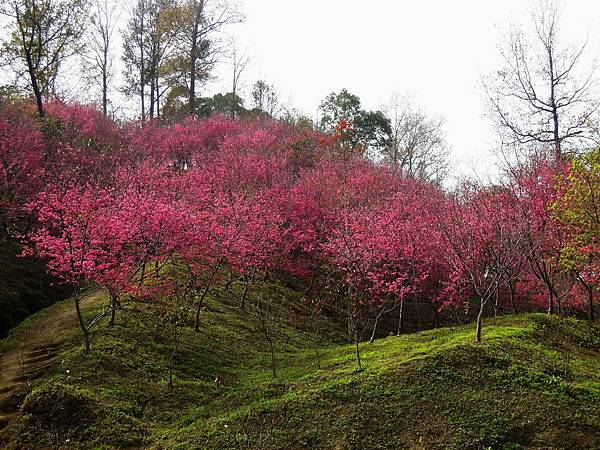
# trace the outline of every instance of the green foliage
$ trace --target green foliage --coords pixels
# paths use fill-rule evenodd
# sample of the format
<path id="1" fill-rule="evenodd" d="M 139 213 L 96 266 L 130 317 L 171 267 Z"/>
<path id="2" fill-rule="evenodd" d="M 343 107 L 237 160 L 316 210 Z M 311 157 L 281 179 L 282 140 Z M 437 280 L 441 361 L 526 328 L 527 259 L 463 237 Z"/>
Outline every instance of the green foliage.
<path id="1" fill-rule="evenodd" d="M 360 111 L 354 120 L 354 125 L 357 130 L 357 141 L 368 148 L 379 149 L 385 148 L 389 143 L 392 132 L 390 119 L 381 111 Z"/>
<path id="2" fill-rule="evenodd" d="M 324 99 L 320 106 L 321 116 L 321 127 L 326 131 L 333 132 L 340 121 L 353 121 L 361 110 L 361 102 L 359 97 L 349 92 L 344 88 L 338 93 L 332 92 Z"/>
<path id="3" fill-rule="evenodd" d="M 553 207 L 557 217 L 565 226 L 569 232 L 570 241 L 565 245 L 562 258 L 565 265 L 572 268 L 585 266 L 590 263 L 598 263 L 597 259 L 600 257 L 600 150 L 597 149 L 573 160 L 569 173 L 559 181 L 564 193 Z"/>
<path id="4" fill-rule="evenodd" d="M 243 100 L 237 95 L 230 92 L 225 94 L 217 93 L 212 97 L 202 98 L 198 100 L 197 111 L 197 117 L 208 117 L 213 114 L 216 113 L 227 115 L 233 114 L 237 116 L 244 112 Z"/>
<path id="5" fill-rule="evenodd" d="M 233 111 L 234 116 L 238 117 L 248 112 L 244 107 L 242 98 L 230 92 L 224 94 L 218 93 L 211 97 L 207 97 L 196 99 L 196 111 L 195 116 L 201 118 L 208 117 L 214 114 L 219 114 L 231 116 Z M 189 95 L 188 88 L 182 85 L 173 87 L 168 93 L 162 111 L 161 120 L 166 123 L 175 123 L 181 120 L 189 114 L 188 95 Z"/>
<path id="6" fill-rule="evenodd" d="M 381 111 L 367 111 L 362 109 L 359 97 L 350 93 L 345 88 L 338 93 L 333 92 L 326 97 L 320 105 L 322 130 L 331 133 L 336 132 L 341 123 L 347 123 L 350 127 L 344 131 L 344 144 L 352 148 L 361 146 L 367 149 L 380 150 L 388 145 L 392 132 L 390 119 Z"/>

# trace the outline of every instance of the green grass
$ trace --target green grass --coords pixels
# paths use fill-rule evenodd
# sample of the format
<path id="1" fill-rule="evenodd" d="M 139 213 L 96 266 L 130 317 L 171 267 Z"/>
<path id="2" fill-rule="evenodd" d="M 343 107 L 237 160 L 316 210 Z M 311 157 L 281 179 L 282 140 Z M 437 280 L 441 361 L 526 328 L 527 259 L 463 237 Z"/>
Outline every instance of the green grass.
<path id="1" fill-rule="evenodd" d="M 485 321 L 482 344 L 473 343 L 474 326 L 447 328 L 383 339 L 361 345 L 364 370 L 357 373 L 353 346 L 337 344 L 340 337 L 334 326 L 319 340 L 309 332 L 308 319 L 297 305 L 301 295 L 278 284 L 266 283 L 252 294 L 246 311 L 238 309 L 239 286 L 229 293 L 221 289 L 210 297 L 202 314 L 200 334 L 186 326 L 176 364 L 174 387 L 167 385 L 168 336 L 161 334 L 156 310 L 149 306 L 122 310 L 113 329 L 104 324 L 95 332 L 90 356 L 84 355 L 80 345 L 69 346 L 61 357 L 63 362 L 54 373 L 36 383 L 24 403 L 22 420 L 14 429 L 14 448 L 35 448 L 58 443 L 67 448 L 121 448 L 145 446 L 164 449 L 221 448 L 457 449 L 600 448 L 600 328 L 584 322 L 541 315 L 511 316 Z M 258 331 L 252 305 L 260 298 L 271 298 L 277 323 L 277 379 L 272 378 L 267 344 Z M 318 370 L 314 345 L 319 345 L 322 369 Z M 225 379 L 225 387 L 217 387 L 213 381 L 217 374 Z"/>

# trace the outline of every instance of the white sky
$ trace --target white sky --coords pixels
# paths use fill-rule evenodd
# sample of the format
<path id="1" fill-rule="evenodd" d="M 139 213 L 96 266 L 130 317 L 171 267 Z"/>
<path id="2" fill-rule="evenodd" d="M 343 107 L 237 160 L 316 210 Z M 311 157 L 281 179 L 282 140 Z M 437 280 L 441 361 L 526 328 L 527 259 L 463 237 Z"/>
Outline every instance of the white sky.
<path id="1" fill-rule="evenodd" d="M 498 67 L 499 61 L 498 45 L 502 31 L 511 23 L 529 20 L 532 3 L 524 0 L 369 0 L 311 0 L 295 1 L 273 0 L 242 0 L 241 5 L 246 21 L 232 29 L 240 48 L 247 48 L 253 62 L 243 78 L 247 93 L 255 79 L 262 78 L 276 86 L 282 99 L 312 117 L 316 117 L 318 104 L 330 92 L 345 88 L 359 96 L 367 109 L 378 109 L 385 105 L 394 92 L 409 93 L 427 112 L 445 117 L 447 138 L 450 145 L 456 174 L 472 175 L 474 167 L 480 176 L 495 173 L 492 151 L 496 137 L 486 118 L 480 79 Z M 560 24 L 566 41 L 580 42 L 588 33 L 590 60 L 600 48 L 600 35 L 594 32 L 600 18 L 600 0 L 572 0 L 565 2 Z M 214 83 L 210 90 L 229 90 L 228 66 L 219 69 L 225 78 L 221 83 Z"/>

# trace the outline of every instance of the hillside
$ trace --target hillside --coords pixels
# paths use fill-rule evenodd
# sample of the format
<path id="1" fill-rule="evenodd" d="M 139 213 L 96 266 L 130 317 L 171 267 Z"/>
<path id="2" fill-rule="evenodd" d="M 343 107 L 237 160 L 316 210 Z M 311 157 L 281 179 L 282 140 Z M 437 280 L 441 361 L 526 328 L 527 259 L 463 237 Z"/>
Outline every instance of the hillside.
<path id="1" fill-rule="evenodd" d="M 22 323 L 0 346 L 0 429 L 7 448 L 215 448 L 304 448 L 511 449 L 600 448 L 600 328 L 589 323 L 537 314 L 486 320 L 482 344 L 473 343 L 473 326 L 438 329 L 362 344 L 364 371 L 357 373 L 353 346 L 342 344 L 335 327 L 323 324 L 319 333 L 325 340 L 315 340 L 308 314 L 296 307 L 300 294 L 277 284 L 266 283 L 252 294 L 244 311 L 238 305 L 240 286 L 214 292 L 202 313 L 200 334 L 186 326 L 175 365 L 173 388 L 166 383 L 171 343 L 159 329 L 156 311 L 152 305 L 126 305 L 111 329 L 105 323 L 94 333 L 91 355 L 84 356 L 70 301 L 60 302 Z M 277 377 L 272 379 L 269 348 L 260 332 L 253 304 L 271 298 Z M 83 303 L 88 314 L 103 307 L 105 296 L 100 292 L 90 293 Z M 216 376 L 223 377 L 223 386 L 214 382 Z"/>

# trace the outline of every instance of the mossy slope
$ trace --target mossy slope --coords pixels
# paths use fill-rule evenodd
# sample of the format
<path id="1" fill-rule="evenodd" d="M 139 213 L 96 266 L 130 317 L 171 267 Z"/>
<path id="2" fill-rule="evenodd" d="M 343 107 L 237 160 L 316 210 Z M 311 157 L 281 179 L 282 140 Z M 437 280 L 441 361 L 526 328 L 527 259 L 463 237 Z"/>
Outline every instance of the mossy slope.
<path id="1" fill-rule="evenodd" d="M 361 346 L 365 371 L 356 372 L 353 346 L 334 343 L 340 339 L 334 327 L 327 328 L 327 339 L 317 340 L 311 335 L 308 316 L 298 306 L 301 295 L 280 285 L 267 283 L 255 290 L 245 310 L 238 308 L 239 289 L 215 291 L 202 314 L 202 332 L 196 333 L 186 327 L 171 389 L 165 381 L 171 342 L 160 331 L 152 306 L 121 311 L 117 325 L 97 330 L 90 356 L 84 356 L 74 334 L 73 345 L 66 348 L 55 372 L 36 382 L 23 404 L 21 418 L 11 429 L 12 447 L 109 448 L 318 448 L 511 449 L 600 448 L 600 328 L 584 322 L 541 315 L 524 315 L 487 321 L 482 345 L 473 343 L 473 326 L 441 329 L 379 340 Z M 273 299 L 277 349 L 277 379 L 271 379 L 269 348 L 258 330 L 253 305 L 262 298 Z M 318 370 L 315 349 L 318 344 L 322 370 Z M 223 387 L 213 383 L 216 375 L 226 380 Z"/>

